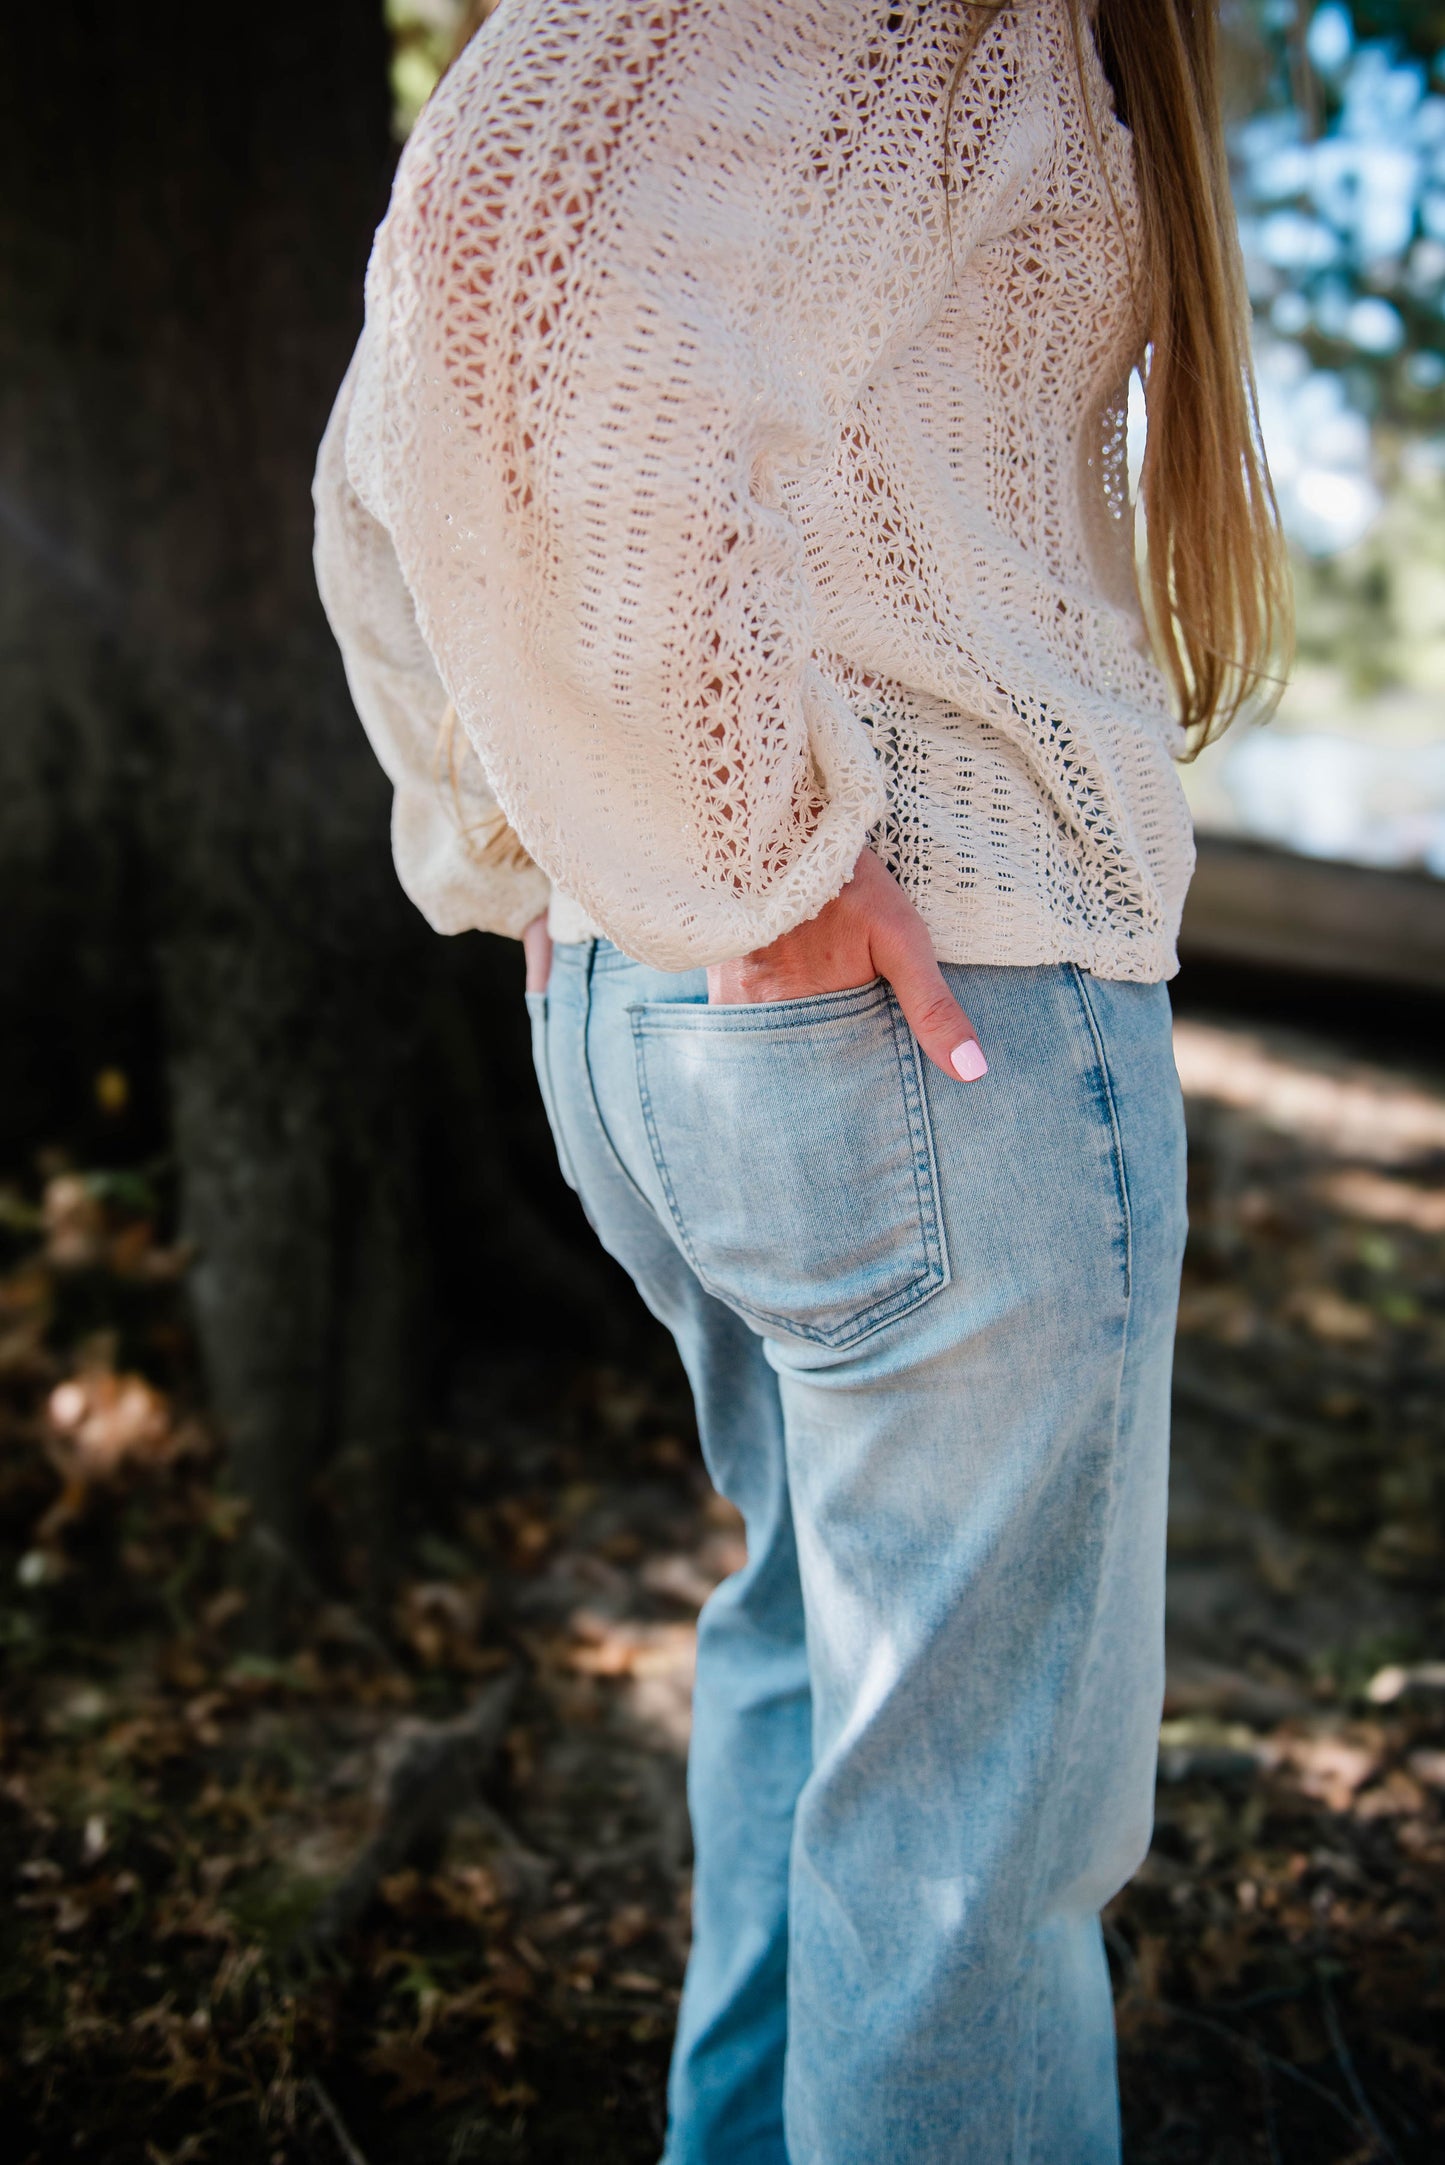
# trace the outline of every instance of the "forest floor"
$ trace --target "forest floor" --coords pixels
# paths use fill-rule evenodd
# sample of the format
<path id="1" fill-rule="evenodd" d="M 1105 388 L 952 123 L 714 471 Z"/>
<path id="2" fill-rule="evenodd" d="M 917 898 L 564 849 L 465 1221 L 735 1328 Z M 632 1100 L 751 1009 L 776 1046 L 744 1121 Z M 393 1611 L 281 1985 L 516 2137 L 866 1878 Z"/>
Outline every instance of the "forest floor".
<path id="1" fill-rule="evenodd" d="M 504 2165 L 653 2165 L 662 2141 L 662 2085 L 687 1936 L 688 1852 L 683 1775 L 696 1608 L 742 1553 L 739 1524 L 702 1478 L 677 1372 L 661 1353 L 623 1368 L 541 1374 L 535 1358 L 478 1366 L 417 1464 L 418 1493 L 451 1500 L 411 1533 L 408 1576 L 384 1619 L 316 1593 L 300 1651 L 274 1660 L 236 1651 L 232 1561 L 247 1532 L 188 1382 L 183 1257 L 169 1250 L 146 1182 L 48 1158 L 0 1192 L 8 1265 L 0 1287 L 0 1885 L 0 2084 L 13 2157 L 126 2165 Z M 1166 1701 L 1155 1847 L 1109 1915 L 1130 2165 L 1359 2165 L 1445 2156 L 1445 1080 L 1304 1030 L 1191 1016 L 1177 1030 L 1192 1133 L 1191 1236 L 1180 1324 Z"/>

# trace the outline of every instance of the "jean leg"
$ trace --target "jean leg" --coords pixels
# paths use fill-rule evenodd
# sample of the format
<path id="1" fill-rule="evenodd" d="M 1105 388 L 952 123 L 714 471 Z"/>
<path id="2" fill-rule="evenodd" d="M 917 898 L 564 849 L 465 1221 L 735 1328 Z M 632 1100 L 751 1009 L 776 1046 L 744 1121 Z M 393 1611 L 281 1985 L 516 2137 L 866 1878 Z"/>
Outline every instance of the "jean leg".
<path id="1" fill-rule="evenodd" d="M 748 1562 L 715 1590 L 700 1615 L 687 1788 L 694 1836 L 693 1936 L 669 2081 L 669 2165 L 787 2165 L 782 2123 L 788 1945 L 788 1875 L 795 1806 L 811 1764 L 811 1702 L 778 1389 L 757 1338 L 716 1302 L 728 1328 L 691 1333 L 685 1354 L 714 1485 L 744 1512 Z"/>
<path id="2" fill-rule="evenodd" d="M 766 1346 L 779 1386 L 787 1494 L 806 1624 L 813 1756 L 793 1817 L 792 1869 L 782 1919 L 789 1985 L 783 2137 L 758 2119 L 756 2145 L 734 2111 L 768 2058 L 768 2033 L 754 2024 L 738 2053 L 700 1936 L 679 2070 L 670 2161 L 771 2157 L 798 2165 L 1116 2165 L 1118 2136 L 1111 2014 L 1097 1910 L 1135 1866 L 1147 1840 L 1162 1668 L 1162 1570 L 1168 1374 L 1182 1222 L 1181 1124 L 1162 987 L 1095 986 L 1070 969 L 950 971 L 994 1061 L 991 1077 L 971 1089 L 926 1077 L 952 1279 L 860 1340 L 842 1345 L 779 1329 Z M 642 1269 L 615 1245 L 659 1314 L 667 1313 L 667 1209 L 704 1212 L 697 1234 L 744 1309 L 791 1300 L 797 1272 L 779 1271 L 779 1217 L 838 1260 L 838 1288 L 898 1263 L 871 1173 L 926 1174 L 923 1159 L 869 1130 L 898 1111 L 886 1088 L 873 1111 L 833 1087 L 848 1026 L 776 1015 L 692 1030 L 672 1071 L 673 1143 L 692 1155 L 690 1199 L 657 1183 L 622 1006 L 680 996 L 642 971 L 597 999 L 591 1077 L 614 1165 L 641 1202 L 655 1257 Z M 849 1104 L 848 1121 L 823 1140 L 828 1163 L 847 1170 L 835 1228 L 759 1177 L 771 1131 L 827 1119 L 831 1103 Z M 697 1362 L 722 1303 L 711 1302 L 709 1325 L 674 1324 L 704 1404 L 725 1408 L 740 1396 L 721 1352 L 712 1383 Z M 726 1046 L 742 1120 L 712 1096 L 698 1118 L 703 1046 Z M 751 1239 L 735 1205 L 743 1169 L 755 1217 L 756 1286 L 741 1282 Z M 711 1853 L 737 1879 L 737 1823 L 720 1826 Z M 727 1796 L 727 1721 L 704 1792 Z M 717 2087 L 690 2079 L 711 2052 Z M 734 1483 L 745 1518 L 769 1519 Z"/>
<path id="3" fill-rule="evenodd" d="M 952 1276 L 942 1293 L 845 1354 L 779 1338 L 769 1348 L 781 1381 L 814 1696 L 814 1767 L 795 1815 L 786 2124 L 790 2165 L 1118 2165 L 1119 2137 L 1111 2006 L 1097 1912 L 1135 1868 L 1148 1841 L 1162 1672 L 1162 1581 L 1169 1367 L 1182 1219 L 1180 1129 L 1162 988 L 1088 988 L 1071 972 L 950 971 L 991 1055 L 991 1077 L 965 1090 L 928 1077 Z"/>
<path id="4" fill-rule="evenodd" d="M 713 1482 L 745 1519 L 748 1561 L 713 1592 L 700 1616 L 687 1786 L 694 1841 L 693 1936 L 670 2074 L 666 2165 L 787 2165 L 782 2122 L 786 2010 L 788 1872 L 795 1802 L 811 1765 L 811 1706 L 778 1383 L 755 1334 L 701 1286 L 653 1207 L 638 1120 L 626 1004 L 637 997 L 698 997 L 701 983 L 639 970 L 609 949 L 558 948 L 545 1020 L 545 1080 L 564 1153 L 593 1226 L 677 1343 L 694 1395 L 704 1458 Z"/>

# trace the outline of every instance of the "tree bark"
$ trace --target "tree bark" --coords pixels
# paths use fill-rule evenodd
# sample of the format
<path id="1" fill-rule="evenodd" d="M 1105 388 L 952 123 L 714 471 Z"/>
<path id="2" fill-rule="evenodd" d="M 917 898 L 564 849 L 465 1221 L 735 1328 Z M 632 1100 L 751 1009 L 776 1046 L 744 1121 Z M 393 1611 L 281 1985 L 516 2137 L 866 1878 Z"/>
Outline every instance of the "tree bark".
<path id="1" fill-rule="evenodd" d="M 302 10 L 249 7 L 213 15 L 166 0 L 135 13 L 89 0 L 15 18 L 0 96 L 0 650 L 5 658 L 0 773 L 0 908 L 18 936 L 0 964 L 0 1003 L 22 1041 L 0 1082 L 7 1145 L 83 1129 L 89 1078 L 110 1058 L 145 1068 L 151 1034 L 163 1045 L 155 1123 L 178 1156 L 184 1228 L 196 1242 L 195 1309 L 213 1397 L 241 1487 L 283 1545 L 305 1543 L 313 1477 L 326 1459 L 346 1454 L 353 1575 L 378 1578 L 428 1383 L 428 1322 L 448 1270 L 426 1182 L 440 1118 L 451 1149 L 485 1161 L 484 1183 L 516 1222 L 484 1229 L 472 1267 L 505 1254 L 514 1305 L 567 1255 L 567 1219 L 555 1238 L 512 1183 L 513 1098 L 526 1090 L 512 958 L 497 942 L 469 939 L 464 963 L 444 952 L 394 886 L 387 843 L 387 791 L 358 726 L 311 580 L 309 482 L 316 444 L 360 324 L 363 263 L 394 159 L 380 0 L 314 0 Z M 511 1130 L 467 1132 L 490 1112 L 484 1080 L 496 1068 Z M 449 1034 L 472 1045 L 470 1084 L 438 1052 Z"/>

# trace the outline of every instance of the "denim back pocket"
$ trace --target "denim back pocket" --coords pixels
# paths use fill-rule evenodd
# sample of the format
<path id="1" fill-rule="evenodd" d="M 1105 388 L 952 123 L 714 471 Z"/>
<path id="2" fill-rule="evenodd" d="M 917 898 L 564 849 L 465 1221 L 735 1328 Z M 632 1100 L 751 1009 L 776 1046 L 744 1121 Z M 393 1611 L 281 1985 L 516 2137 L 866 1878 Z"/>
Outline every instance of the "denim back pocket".
<path id="1" fill-rule="evenodd" d="M 546 993 L 529 991 L 524 995 L 531 1031 L 531 1046 L 534 1066 L 548 1124 L 558 1156 L 559 1166 L 566 1184 L 576 1192 L 577 1183 L 561 1133 L 552 1080 L 548 1041 L 549 998 Z"/>
<path id="2" fill-rule="evenodd" d="M 920 1051 L 885 984 L 787 1002 L 713 1007 L 695 1003 L 642 1004 L 631 1009 L 640 1094 L 652 1154 L 680 1245 L 703 1285 L 750 1321 L 833 1347 L 846 1348 L 927 1299 L 948 1282 L 948 1266 Z"/>

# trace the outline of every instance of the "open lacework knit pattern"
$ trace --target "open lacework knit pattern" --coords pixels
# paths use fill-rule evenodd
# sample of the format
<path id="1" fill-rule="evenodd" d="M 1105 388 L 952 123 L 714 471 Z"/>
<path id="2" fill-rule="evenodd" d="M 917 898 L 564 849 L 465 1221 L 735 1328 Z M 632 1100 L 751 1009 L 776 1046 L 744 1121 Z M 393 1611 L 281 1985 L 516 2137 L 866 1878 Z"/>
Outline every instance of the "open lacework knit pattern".
<path id="1" fill-rule="evenodd" d="M 1112 978 L 1167 976 L 1191 854 L 1168 697 L 1141 628 L 1125 463 L 1124 394 L 1141 344 L 1128 267 L 1138 234 L 1130 148 L 1087 34 L 1080 77 L 1064 0 L 1024 0 L 988 17 L 947 108 L 967 30 L 962 6 L 869 0 L 506 0 L 433 98 L 407 147 L 369 269 L 366 329 L 324 442 L 317 481 L 319 578 L 363 720 L 397 789 L 393 840 L 404 885 L 435 925 L 517 931 L 556 887 L 631 955 L 675 970 L 749 951 L 812 915 L 840 889 L 870 834 L 920 906 L 943 958 L 1012 965 L 1070 959 Z M 499 803 L 536 863 L 518 872 L 480 863 L 474 841 Z M 435 756 L 448 695 L 474 748 L 454 786 Z"/>

